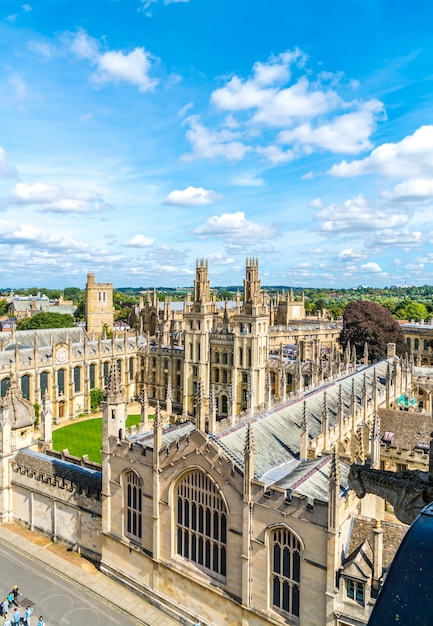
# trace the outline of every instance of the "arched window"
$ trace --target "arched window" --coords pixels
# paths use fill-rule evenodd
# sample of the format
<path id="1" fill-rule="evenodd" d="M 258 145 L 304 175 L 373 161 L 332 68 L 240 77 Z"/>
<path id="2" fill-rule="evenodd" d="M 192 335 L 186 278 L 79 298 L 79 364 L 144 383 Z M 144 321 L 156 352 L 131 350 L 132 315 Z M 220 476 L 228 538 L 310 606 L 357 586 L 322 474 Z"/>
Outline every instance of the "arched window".
<path id="1" fill-rule="evenodd" d="M 420 339 L 416 338 L 414 340 L 414 349 L 417 350 L 419 349 L 419 340 Z"/>
<path id="2" fill-rule="evenodd" d="M 248 393 L 247 389 L 243 389 L 242 392 L 242 400 L 243 402 L 247 402 L 248 398 Z"/>
<path id="3" fill-rule="evenodd" d="M 65 392 L 65 371 L 61 368 L 57 373 L 57 378 L 58 394 L 64 394 Z"/>
<path id="4" fill-rule="evenodd" d="M 293 379 L 293 377 L 291 373 L 288 373 L 287 376 L 287 383 L 288 385 L 292 385 Z"/>
<path id="5" fill-rule="evenodd" d="M 214 359 L 215 363 L 219 363 L 220 359 L 219 358 L 219 353 L 217 352 L 216 351 Z"/>
<path id="6" fill-rule="evenodd" d="M 103 369 L 104 385 L 107 385 L 108 379 L 109 368 L 109 364 L 108 362 L 104 362 L 103 365 Z"/>
<path id="7" fill-rule="evenodd" d="M 223 353 L 223 364 L 227 364 L 228 362 L 228 360 L 227 353 Z"/>
<path id="8" fill-rule="evenodd" d="M 248 348 L 247 354 L 248 358 L 248 367 L 251 367 L 252 365 L 252 353 L 251 348 Z"/>
<path id="9" fill-rule="evenodd" d="M 227 382 L 227 371 L 228 370 L 224 369 L 222 371 L 222 381 L 225 385 Z"/>
<path id="10" fill-rule="evenodd" d="M 81 377 L 80 366 L 79 368 L 78 366 L 74 368 L 73 376 L 74 374 L 74 392 L 77 393 L 81 391 Z"/>
<path id="11" fill-rule="evenodd" d="M 125 534 L 129 537 L 136 540 L 141 540 L 142 536 L 142 482 L 138 475 L 134 472 L 131 471 L 126 474 L 125 479 L 126 488 L 125 491 L 125 513 L 126 517 L 125 522 Z"/>
<path id="12" fill-rule="evenodd" d="M 89 379 L 90 389 L 94 389 L 96 385 L 95 384 L 95 374 L 96 370 L 95 368 L 95 364 L 91 364 L 89 368 Z"/>
<path id="13" fill-rule="evenodd" d="M 0 389 L 1 393 L 1 397 L 4 397 L 6 394 L 9 388 L 10 384 L 10 379 L 8 378 L 4 378 L 3 380 L 2 378 Z"/>
<path id="14" fill-rule="evenodd" d="M 134 359 L 135 358 L 131 357 L 129 359 L 129 379 L 131 382 L 134 378 Z"/>
<path id="15" fill-rule="evenodd" d="M 227 409 L 227 397 L 228 396 L 224 395 L 222 396 L 221 397 L 221 413 L 223 414 L 227 414 L 228 410 Z"/>
<path id="16" fill-rule="evenodd" d="M 276 608 L 294 616 L 299 617 L 300 613 L 300 576 L 301 546 L 299 541 L 288 529 L 282 528 L 274 530 L 271 534 L 271 556 L 272 562 L 271 567 L 272 601 L 272 605 Z"/>
<path id="17" fill-rule="evenodd" d="M 239 350 L 239 366 L 242 367 L 243 365 L 243 348 L 240 347 Z"/>
<path id="18" fill-rule="evenodd" d="M 177 488 L 177 553 L 186 559 L 222 576 L 226 576 L 227 515 L 224 501 L 216 484 L 206 475 L 200 471 L 195 471 L 188 474 L 182 479 Z"/>
<path id="19" fill-rule="evenodd" d="M 214 381 L 215 383 L 219 383 L 219 369 L 217 368 L 215 368 L 214 373 Z"/>
<path id="20" fill-rule="evenodd" d="M 43 398 L 45 393 L 48 389 L 48 380 L 49 380 L 48 376 L 49 376 L 48 372 L 42 372 L 40 375 L 40 392 L 41 398 Z"/>
<path id="21" fill-rule="evenodd" d="M 27 399 L 28 401 L 30 398 L 30 376 L 28 375 L 24 375 L 21 379 L 21 390 L 23 398 Z"/>

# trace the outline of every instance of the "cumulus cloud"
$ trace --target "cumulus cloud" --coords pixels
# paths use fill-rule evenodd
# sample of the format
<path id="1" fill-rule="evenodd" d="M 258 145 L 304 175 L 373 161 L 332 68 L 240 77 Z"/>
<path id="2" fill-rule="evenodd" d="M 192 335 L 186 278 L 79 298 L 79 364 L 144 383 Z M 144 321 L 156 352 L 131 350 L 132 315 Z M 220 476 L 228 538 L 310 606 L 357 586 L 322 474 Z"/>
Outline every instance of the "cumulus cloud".
<path id="1" fill-rule="evenodd" d="M 148 237 L 141 234 L 137 234 L 123 244 L 127 247 L 132 247 L 143 248 L 147 247 L 152 246 L 156 239 Z"/>
<path id="2" fill-rule="evenodd" d="M 10 165 L 8 163 L 5 150 L 0 146 L 0 178 L 16 177 L 17 175 L 16 169 Z"/>
<path id="3" fill-rule="evenodd" d="M 245 213 L 240 211 L 235 213 L 225 213 L 220 216 L 214 216 L 209 218 L 205 223 L 194 230 L 193 232 L 202 238 L 213 237 L 220 237 L 226 241 L 239 240 L 238 242 L 255 240 L 258 241 L 274 238 L 277 234 L 275 227 L 265 224 L 259 224 L 245 219 Z"/>
<path id="4" fill-rule="evenodd" d="M 244 186 L 259 187 L 264 185 L 264 181 L 263 178 L 258 177 L 253 173 L 249 172 L 245 172 L 236 176 L 232 179 L 232 184 L 236 186 Z"/>
<path id="5" fill-rule="evenodd" d="M 360 260 L 364 258 L 365 258 L 365 254 L 363 254 L 359 252 L 354 251 L 352 248 L 350 248 L 343 250 L 337 254 L 337 258 L 341 261 L 353 261 Z"/>
<path id="6" fill-rule="evenodd" d="M 32 247 L 41 248 L 68 250 L 87 249 L 87 246 L 76 241 L 71 238 L 53 233 L 48 233 L 36 227 L 26 224 L 21 224 L 17 225 L 0 219 L 0 244 L 29 245 Z"/>
<path id="7" fill-rule="evenodd" d="M 119 83 L 124 82 L 136 86 L 140 92 L 150 91 L 158 84 L 158 80 L 150 76 L 153 58 L 143 47 L 137 47 L 130 52 L 116 51 L 101 52 L 98 41 L 88 35 L 85 31 L 80 29 L 74 34 L 69 34 L 69 40 L 70 50 L 80 59 L 86 59 L 96 68 L 89 78 L 96 85 L 103 85 L 109 82 Z"/>
<path id="8" fill-rule="evenodd" d="M 238 161 L 242 159 L 248 151 L 252 151 L 252 148 L 239 141 L 239 134 L 227 129 L 223 129 L 220 131 L 212 131 L 206 128 L 199 120 L 196 116 L 192 116 L 185 121 L 190 124 L 190 129 L 186 132 L 186 136 L 192 147 L 192 153 L 183 155 L 182 160 L 190 160 L 198 158 L 210 158 L 223 157 L 230 161 Z"/>
<path id="9" fill-rule="evenodd" d="M 391 200 L 403 202 L 414 202 L 427 200 L 433 198 L 433 178 L 417 178 L 419 179 L 414 179 L 398 184 L 390 191 L 383 191 L 382 196 L 388 200 Z"/>
<path id="10" fill-rule="evenodd" d="M 221 195 L 216 193 L 212 190 L 207 190 L 201 187 L 197 188 L 190 186 L 183 190 L 174 190 L 165 197 L 163 203 L 169 205 L 174 205 L 190 207 L 208 205 L 220 199 Z"/>
<path id="11" fill-rule="evenodd" d="M 377 230 L 398 228 L 404 225 L 409 221 L 409 217 L 404 213 L 391 213 L 369 206 L 361 194 L 340 204 L 333 204 L 321 210 L 316 214 L 316 218 L 322 221 L 321 232 L 348 232 L 373 231 Z"/>
<path id="12" fill-rule="evenodd" d="M 377 263 L 373 262 L 368 262 L 368 263 L 361 265 L 361 270 L 365 272 L 372 273 L 381 273 L 382 269 Z"/>
<path id="13" fill-rule="evenodd" d="M 38 212 L 61 214 L 62 213 L 73 213 L 84 214 L 97 213 L 113 208 L 103 200 L 102 195 L 96 192 L 82 191 L 78 191 L 66 192 L 62 187 L 55 185 L 48 185 L 40 182 L 33 184 L 19 182 L 10 196 L 6 199 L 2 201 L 2 205 L 34 205 Z"/>
<path id="14" fill-rule="evenodd" d="M 336 75 L 323 71 L 315 77 L 305 66 L 307 59 L 302 51 L 296 49 L 271 57 L 265 62 L 255 62 L 249 77 L 232 76 L 211 94 L 211 103 L 217 113 L 222 113 L 226 116 L 219 124 L 220 131 L 207 129 L 196 117 L 187 136 L 193 147 L 193 153 L 196 157 L 205 158 L 223 156 L 232 160 L 240 160 L 251 149 L 265 157 L 271 166 L 283 165 L 299 154 L 320 150 L 353 154 L 371 148 L 370 136 L 375 129 L 378 121 L 384 114 L 383 104 L 377 100 L 345 99 L 338 92 L 344 78 L 342 74 Z M 226 140 L 222 132 L 237 129 L 237 135 L 228 135 Z M 198 145 L 201 141 L 204 145 L 202 150 Z M 263 145 L 257 145 L 258 137 Z"/>
<path id="15" fill-rule="evenodd" d="M 425 125 L 416 130 L 413 134 L 407 136 L 399 142 L 393 143 L 386 143 L 374 149 L 369 156 L 363 159 L 348 162 L 344 161 L 333 166 L 329 171 L 332 176 L 349 177 L 365 174 L 379 174 L 391 178 L 400 178 L 404 180 L 415 178 L 428 178 L 431 174 L 433 167 L 433 125 Z"/>
<path id="16" fill-rule="evenodd" d="M 371 101 L 361 106 L 361 110 L 341 115 L 326 123 L 313 127 L 311 123 L 307 122 L 292 129 L 283 131 L 279 133 L 278 139 L 281 144 L 297 145 L 307 151 L 322 149 L 332 152 L 355 154 L 371 147 L 369 138 L 376 126 L 376 120 L 379 113 L 383 111 L 383 105 L 378 101 Z"/>

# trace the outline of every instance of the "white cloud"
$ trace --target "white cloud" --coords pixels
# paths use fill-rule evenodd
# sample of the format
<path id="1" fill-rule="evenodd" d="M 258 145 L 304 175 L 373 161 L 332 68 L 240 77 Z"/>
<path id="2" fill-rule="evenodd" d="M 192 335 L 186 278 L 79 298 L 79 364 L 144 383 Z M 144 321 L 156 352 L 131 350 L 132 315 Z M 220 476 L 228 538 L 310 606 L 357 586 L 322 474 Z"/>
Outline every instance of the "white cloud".
<path id="1" fill-rule="evenodd" d="M 234 259 L 230 257 L 227 257 L 219 253 L 211 253 L 213 254 L 209 254 L 205 257 L 214 265 L 221 266 L 230 265 L 234 263 Z"/>
<path id="2" fill-rule="evenodd" d="M 433 178 L 420 178 L 407 181 L 400 184 L 396 185 L 392 191 L 386 191 L 382 193 L 382 196 L 388 200 L 395 200 L 405 202 L 412 202 L 421 201 L 433 198 Z"/>
<path id="3" fill-rule="evenodd" d="M 69 213 L 84 214 L 97 213 L 113 208 L 103 201 L 102 195 L 96 192 L 80 191 L 67 192 L 59 186 L 51 185 L 40 183 L 31 184 L 19 182 L 10 197 L 2 201 L 2 205 L 35 205 L 38 212 L 62 214 L 60 213 Z"/>
<path id="4" fill-rule="evenodd" d="M 322 201 L 320 198 L 316 198 L 311 201 L 310 206 L 312 208 L 318 208 L 318 209 L 322 208 Z"/>
<path id="5" fill-rule="evenodd" d="M 16 169 L 8 164 L 5 151 L 0 145 L 0 178 L 16 177 L 17 175 Z"/>
<path id="6" fill-rule="evenodd" d="M 28 4 L 27 3 L 22 5 L 22 10 L 23 8 L 24 12 L 28 12 L 32 11 L 32 7 Z"/>
<path id="7" fill-rule="evenodd" d="M 244 173 L 234 177 L 231 181 L 233 185 L 240 186 L 247 186 L 258 187 L 263 186 L 264 182 L 263 178 L 257 178 L 255 174 L 248 172 Z"/>
<path id="8" fill-rule="evenodd" d="M 32 40 L 27 43 L 27 47 L 30 51 L 35 53 L 47 59 L 51 59 L 56 53 L 56 48 L 52 45 L 46 42 L 43 42 Z"/>
<path id="9" fill-rule="evenodd" d="M 87 246 L 76 241 L 71 238 L 52 233 L 48 233 L 36 227 L 26 224 L 21 224 L 17 225 L 0 219 L 0 244 L 27 245 L 34 247 L 46 249 L 55 249 L 68 250 L 87 249 Z"/>
<path id="10" fill-rule="evenodd" d="M 343 250 L 339 253 L 338 252 L 337 258 L 342 261 L 354 261 L 359 260 L 365 258 L 365 254 L 363 254 L 359 252 L 354 251 L 351 247 L 347 249 Z"/>
<path id="11" fill-rule="evenodd" d="M 293 160 L 294 154 L 292 150 L 288 150 L 284 151 L 279 146 L 273 145 L 265 147 L 258 147 L 256 150 L 257 153 L 263 155 L 271 164 L 278 165 Z"/>
<path id="12" fill-rule="evenodd" d="M 365 272 L 372 273 L 381 273 L 382 269 L 377 263 L 373 262 L 368 262 L 368 263 L 361 265 L 361 269 Z"/>
<path id="13" fill-rule="evenodd" d="M 373 207 L 368 206 L 366 200 L 361 194 L 340 204 L 333 204 L 321 210 L 316 214 L 316 218 L 323 221 L 320 230 L 323 232 L 349 232 L 370 231 L 386 229 L 394 229 L 402 226 L 409 221 L 409 217 L 403 213 L 397 213 L 391 214 Z"/>
<path id="14" fill-rule="evenodd" d="M 142 248 L 152 246 L 156 239 L 147 237 L 141 234 L 137 234 L 127 241 L 124 245 L 128 247 L 135 247 Z"/>
<path id="15" fill-rule="evenodd" d="M 371 101 L 364 104 L 360 110 L 339 116 L 328 122 L 313 128 L 311 123 L 307 122 L 293 129 L 281 131 L 278 137 L 279 142 L 286 145 L 294 144 L 307 150 L 324 149 L 333 152 L 356 154 L 371 147 L 369 138 L 376 126 L 377 115 L 383 111 L 383 105 L 377 101 Z"/>
<path id="16" fill-rule="evenodd" d="M 149 73 L 151 69 L 152 57 L 143 47 L 137 47 L 129 53 L 117 51 L 100 52 L 97 40 L 89 36 L 85 31 L 80 29 L 70 36 L 70 49 L 78 58 L 89 60 L 92 65 L 96 66 L 96 70 L 90 76 L 91 81 L 98 86 L 110 82 L 124 82 L 137 86 L 140 92 L 145 92 L 151 90 L 158 84 L 158 80 L 150 77 Z"/>
<path id="17" fill-rule="evenodd" d="M 190 186 L 183 190 L 174 190 L 166 196 L 163 202 L 165 204 L 191 207 L 198 206 L 209 205 L 223 197 L 219 194 L 217 194 L 212 190 L 207 190 L 201 187 L 197 188 Z"/>
<path id="18" fill-rule="evenodd" d="M 276 237 L 277 233 L 276 229 L 270 225 L 252 222 L 245 219 L 245 213 L 240 211 L 235 213 L 225 213 L 220 216 L 214 216 L 210 218 L 201 226 L 195 229 L 193 232 L 203 238 L 210 237 L 220 237 L 227 241 L 235 240 L 240 243 L 247 240 L 256 240 L 257 242 Z"/>
<path id="19" fill-rule="evenodd" d="M 332 176 L 349 177 L 364 174 L 378 174 L 392 178 L 410 179 L 415 178 L 426 178 L 430 176 L 433 168 L 433 125 L 425 125 L 416 130 L 413 134 L 396 143 L 386 143 L 374 149 L 369 156 L 361 160 L 348 162 L 344 161 L 333 166 L 329 171 Z"/>
<path id="20" fill-rule="evenodd" d="M 186 136 L 192 147 L 192 153 L 183 155 L 182 160 L 191 160 L 197 158 L 210 158 L 223 157 L 230 161 L 238 161 L 242 159 L 248 151 L 253 150 L 238 140 L 239 134 L 235 133 L 228 129 L 223 129 L 220 131 L 211 131 L 201 124 L 196 116 L 192 116 L 186 120 L 190 124 L 190 129 L 186 132 Z"/>

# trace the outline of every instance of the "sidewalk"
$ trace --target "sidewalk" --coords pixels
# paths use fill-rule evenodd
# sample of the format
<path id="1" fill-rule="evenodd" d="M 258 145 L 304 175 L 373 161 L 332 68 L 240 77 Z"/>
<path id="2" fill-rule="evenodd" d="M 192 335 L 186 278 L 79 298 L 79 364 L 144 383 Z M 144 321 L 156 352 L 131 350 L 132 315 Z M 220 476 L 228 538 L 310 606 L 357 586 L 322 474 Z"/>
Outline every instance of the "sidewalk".
<path id="1" fill-rule="evenodd" d="M 186 621 L 173 618 L 103 574 L 90 562 L 60 545 L 52 543 L 46 536 L 28 530 L 15 523 L 0 524 L 0 541 L 17 551 L 25 554 L 37 562 L 44 564 L 46 568 L 54 570 L 65 578 L 66 568 L 68 573 L 67 578 L 98 596 L 107 604 L 114 606 L 124 612 L 135 621 L 138 626 L 178 626 Z M 145 615 L 145 621 L 136 617 Z M 112 597 L 117 599 L 116 606 L 112 601 Z"/>

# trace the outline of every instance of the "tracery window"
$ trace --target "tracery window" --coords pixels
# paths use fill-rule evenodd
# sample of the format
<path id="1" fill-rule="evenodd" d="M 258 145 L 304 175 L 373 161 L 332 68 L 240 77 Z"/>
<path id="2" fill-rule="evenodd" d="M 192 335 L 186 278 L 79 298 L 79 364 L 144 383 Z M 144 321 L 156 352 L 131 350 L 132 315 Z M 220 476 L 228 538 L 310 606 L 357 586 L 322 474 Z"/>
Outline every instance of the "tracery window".
<path id="1" fill-rule="evenodd" d="M 95 364 L 90 364 L 89 369 L 89 385 L 91 390 L 95 388 L 96 386 L 96 368 Z"/>
<path id="2" fill-rule="evenodd" d="M 126 474 L 125 507 L 126 516 L 125 523 L 125 534 L 134 539 L 141 540 L 142 536 L 142 482 L 139 476 L 134 472 L 131 471 Z"/>
<path id="3" fill-rule="evenodd" d="M 64 394 L 65 392 L 65 371 L 61 368 L 57 373 L 57 379 L 58 393 L 60 394 Z"/>
<path id="4" fill-rule="evenodd" d="M 227 512 L 223 498 L 217 486 L 207 475 L 200 471 L 196 471 L 188 473 L 179 484 L 177 490 L 177 553 L 184 558 L 197 564 L 210 571 L 225 577 L 226 573 Z"/>
<path id="5" fill-rule="evenodd" d="M 23 398 L 27 399 L 28 401 L 30 398 L 30 376 L 26 374 L 22 376 L 21 381 L 21 391 Z"/>
<path id="6" fill-rule="evenodd" d="M 299 541 L 288 529 L 282 528 L 278 528 L 271 533 L 272 565 L 271 569 L 272 575 L 272 606 L 294 616 L 299 617 L 300 603 L 300 572 L 301 546 Z"/>
<path id="7" fill-rule="evenodd" d="M 41 398 L 43 398 L 46 391 L 47 391 L 48 387 L 48 372 L 42 372 L 40 375 L 40 394 Z"/>
<path id="8" fill-rule="evenodd" d="M 74 382 L 74 392 L 77 393 L 81 391 L 81 371 L 79 366 L 75 367 L 73 372 Z"/>

